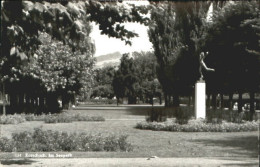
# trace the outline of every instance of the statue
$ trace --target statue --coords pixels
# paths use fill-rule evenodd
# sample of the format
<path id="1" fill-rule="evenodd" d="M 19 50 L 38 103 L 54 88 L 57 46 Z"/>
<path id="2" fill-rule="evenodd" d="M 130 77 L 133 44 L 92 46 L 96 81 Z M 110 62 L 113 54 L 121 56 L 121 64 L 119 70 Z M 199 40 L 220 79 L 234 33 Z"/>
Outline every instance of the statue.
<path id="1" fill-rule="evenodd" d="M 207 51 L 205 55 L 204 52 L 201 52 L 200 57 L 200 65 L 199 69 L 200 75 L 200 80 L 203 80 L 204 78 L 202 71 L 202 67 L 203 68 L 207 71 L 213 71 L 214 73 L 215 70 L 211 68 L 208 68 L 205 63 L 204 60 L 205 56 L 209 53 Z"/>

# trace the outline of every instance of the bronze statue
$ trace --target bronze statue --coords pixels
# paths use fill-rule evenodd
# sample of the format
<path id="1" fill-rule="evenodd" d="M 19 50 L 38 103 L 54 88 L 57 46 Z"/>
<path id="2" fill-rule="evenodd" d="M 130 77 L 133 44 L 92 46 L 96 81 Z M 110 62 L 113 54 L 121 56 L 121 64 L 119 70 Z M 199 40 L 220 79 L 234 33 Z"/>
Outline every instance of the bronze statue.
<path id="1" fill-rule="evenodd" d="M 211 68 L 208 68 L 205 63 L 204 60 L 204 59 L 207 53 L 208 55 L 208 53 L 207 51 L 205 55 L 204 52 L 201 52 L 200 57 L 200 65 L 199 69 L 200 75 L 200 80 L 203 80 L 204 78 L 202 71 L 202 67 L 203 68 L 207 71 L 213 71 L 214 73 L 215 70 Z"/>

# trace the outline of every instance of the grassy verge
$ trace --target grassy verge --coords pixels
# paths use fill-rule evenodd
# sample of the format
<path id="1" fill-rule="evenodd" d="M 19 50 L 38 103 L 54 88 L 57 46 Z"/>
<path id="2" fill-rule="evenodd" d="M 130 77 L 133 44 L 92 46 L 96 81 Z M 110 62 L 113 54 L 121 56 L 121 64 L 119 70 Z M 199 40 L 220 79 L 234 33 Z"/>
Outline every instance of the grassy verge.
<path id="1" fill-rule="evenodd" d="M 90 116 L 101 115 L 107 120 L 104 122 L 92 122 L 80 121 L 68 123 L 47 124 L 41 121 L 24 122 L 18 125 L 10 124 L 1 125 L 1 136 L 11 139 L 12 137 L 12 133 L 19 133 L 25 131 L 33 133 L 34 129 L 41 127 L 45 131 L 49 130 L 62 132 L 66 132 L 69 134 L 73 134 L 74 132 L 81 133 L 102 134 L 106 136 L 113 135 L 117 136 L 124 135 L 128 135 L 127 141 L 133 146 L 133 151 L 129 152 L 109 152 L 103 151 L 93 152 L 83 152 L 85 151 L 76 152 L 72 151 L 73 158 L 81 157 L 88 158 L 118 158 L 120 157 L 125 158 L 129 157 L 130 158 L 144 157 L 157 156 L 161 158 L 174 157 L 223 157 L 230 158 L 234 157 L 245 158 L 257 158 L 258 154 L 258 139 L 257 137 L 259 132 L 255 131 L 249 132 L 233 132 L 227 133 L 223 132 L 188 132 L 190 133 L 182 132 L 158 131 L 146 130 L 142 130 L 134 128 L 140 120 L 145 120 L 145 115 L 148 110 L 139 107 L 128 110 L 121 107 L 115 110 L 104 109 L 86 109 L 82 108 L 83 109 L 68 111 L 72 114 L 76 113 Z M 15 153 L 4 152 L 0 153 L 0 158 L 14 157 Z"/>

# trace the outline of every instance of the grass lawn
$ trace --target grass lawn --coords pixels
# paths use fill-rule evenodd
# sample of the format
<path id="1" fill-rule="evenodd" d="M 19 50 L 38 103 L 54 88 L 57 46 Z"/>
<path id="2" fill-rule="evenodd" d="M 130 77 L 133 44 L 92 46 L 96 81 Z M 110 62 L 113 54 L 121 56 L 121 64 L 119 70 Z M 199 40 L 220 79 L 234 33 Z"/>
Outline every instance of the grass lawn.
<path id="1" fill-rule="evenodd" d="M 54 130 L 70 132 L 104 133 L 109 134 L 128 134 L 128 141 L 134 146 L 134 150 L 131 152 L 72 152 L 73 157 L 105 157 L 109 158 L 114 157 L 147 157 L 151 156 L 166 157 L 250 157 L 254 158 L 258 156 L 258 132 L 235 132 L 231 133 L 209 132 L 168 132 L 162 131 L 140 130 L 134 128 L 137 122 L 144 120 L 147 107 L 132 108 L 122 107 L 113 107 L 112 109 L 108 107 L 103 107 L 102 109 L 84 108 L 82 107 L 77 110 L 72 110 L 67 112 L 78 112 L 87 114 L 90 116 L 94 116 L 98 115 L 102 116 L 107 120 L 104 122 L 76 122 L 68 123 L 46 124 L 40 121 L 25 122 L 17 125 L 1 125 L 1 136 L 11 137 L 11 134 L 15 132 L 29 131 L 33 131 L 34 128 L 41 127 L 45 130 Z M 9 153 L 2 153 L 1 157 L 5 156 Z"/>

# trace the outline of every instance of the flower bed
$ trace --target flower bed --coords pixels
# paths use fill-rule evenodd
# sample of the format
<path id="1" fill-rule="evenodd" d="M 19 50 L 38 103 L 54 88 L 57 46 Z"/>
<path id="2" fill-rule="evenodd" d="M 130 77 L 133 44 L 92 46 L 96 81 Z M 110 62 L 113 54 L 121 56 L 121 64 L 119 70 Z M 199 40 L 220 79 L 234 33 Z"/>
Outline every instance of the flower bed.
<path id="1" fill-rule="evenodd" d="M 223 122 L 219 124 L 211 123 L 206 123 L 208 122 L 202 119 L 197 120 L 193 120 L 195 119 L 189 120 L 187 124 L 182 124 L 176 123 L 176 122 L 175 118 L 174 120 L 169 120 L 165 122 L 147 122 L 145 121 L 137 123 L 136 128 L 141 129 L 145 129 L 159 131 L 165 131 L 186 132 L 232 132 L 253 131 L 257 131 L 258 129 L 258 122 L 254 121 L 250 122 L 248 121 L 244 121 L 241 123 L 237 123 L 227 122 L 223 121 Z"/>
<path id="2" fill-rule="evenodd" d="M 27 131 L 19 133 L 15 133 L 12 135 L 12 139 L 4 138 L 0 138 L 0 152 L 26 152 L 24 151 L 32 152 L 39 152 L 62 151 L 126 151 L 124 152 L 130 151 L 133 149 L 131 144 L 127 142 L 127 136 L 125 135 L 117 136 L 113 135 L 105 136 L 100 134 L 96 135 L 81 133 L 77 133 L 69 134 L 66 132 L 61 132 L 49 130 L 45 131 L 37 127 L 32 133 Z"/>

